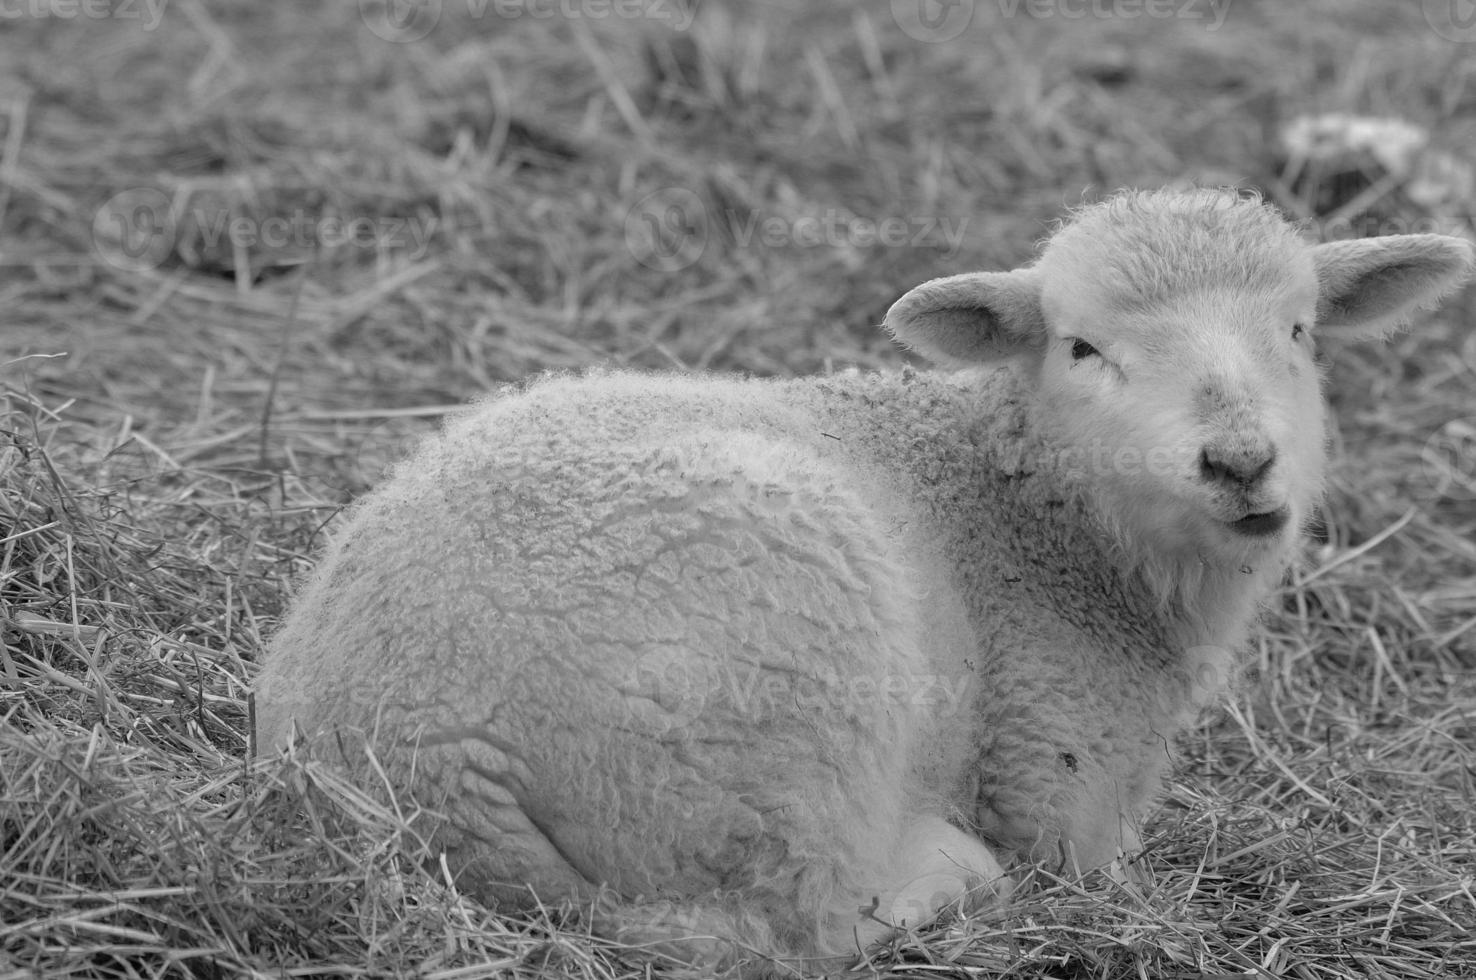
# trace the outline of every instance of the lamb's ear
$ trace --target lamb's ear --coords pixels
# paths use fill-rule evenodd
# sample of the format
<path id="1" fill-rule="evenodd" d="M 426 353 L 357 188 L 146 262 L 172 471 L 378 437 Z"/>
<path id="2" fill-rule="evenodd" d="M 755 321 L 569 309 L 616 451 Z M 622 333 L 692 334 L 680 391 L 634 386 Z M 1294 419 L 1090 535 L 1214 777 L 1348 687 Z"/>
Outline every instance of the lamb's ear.
<path id="1" fill-rule="evenodd" d="M 1041 308 L 1039 276 L 1032 268 L 1007 272 L 973 273 L 931 280 L 915 287 L 892 305 L 883 324 L 896 341 L 931 358 L 966 363 L 995 361 L 1042 347 L 1047 333 Z"/>
<path id="2" fill-rule="evenodd" d="M 1317 326 L 1337 337 L 1356 339 L 1381 338 L 1399 327 L 1419 308 L 1430 306 L 1461 283 L 1476 264 L 1476 250 L 1465 240 L 1447 236 L 1426 234 L 1376 237 L 1326 243 L 1312 248 L 1319 288 Z"/>

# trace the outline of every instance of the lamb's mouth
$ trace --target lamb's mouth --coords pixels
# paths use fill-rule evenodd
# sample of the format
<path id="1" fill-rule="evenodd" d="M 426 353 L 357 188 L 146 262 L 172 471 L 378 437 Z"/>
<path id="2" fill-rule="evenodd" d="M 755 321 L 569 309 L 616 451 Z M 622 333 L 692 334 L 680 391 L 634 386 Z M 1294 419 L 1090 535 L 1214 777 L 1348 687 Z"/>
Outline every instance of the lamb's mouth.
<path id="1" fill-rule="evenodd" d="M 1286 526 L 1290 517 L 1289 508 L 1284 506 L 1273 511 L 1249 514 L 1237 520 L 1228 522 L 1228 527 L 1237 533 L 1249 537 L 1266 537 L 1276 534 Z"/>

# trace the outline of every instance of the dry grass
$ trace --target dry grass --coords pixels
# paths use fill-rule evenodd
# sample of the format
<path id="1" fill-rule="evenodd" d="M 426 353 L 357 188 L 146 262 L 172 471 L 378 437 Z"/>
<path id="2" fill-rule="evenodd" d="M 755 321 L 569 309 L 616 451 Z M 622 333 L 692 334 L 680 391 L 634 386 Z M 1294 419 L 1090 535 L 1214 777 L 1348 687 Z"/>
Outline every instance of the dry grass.
<path id="1" fill-rule="evenodd" d="M 776 374 L 898 363 L 874 325 L 894 296 L 926 276 L 1020 262 L 1062 205 L 1119 185 L 1243 181 L 1309 218 L 1341 209 L 1396 225 L 1427 217 L 1394 183 L 1364 173 L 1295 175 L 1276 154 L 1277 126 L 1300 113 L 1353 110 L 1430 126 L 1442 147 L 1468 151 L 1476 130 L 1476 46 L 1439 37 L 1414 4 L 1186 5 L 1223 21 L 1005 16 L 1006 3 L 978 3 L 969 32 L 947 43 L 919 43 L 897 27 L 888 4 L 707 1 L 687 31 L 639 18 L 501 18 L 492 6 L 453 2 L 425 41 L 388 44 L 366 29 L 355 6 L 176 2 L 146 31 L 146 4 L 115 4 L 111 17 L 8 17 L 0 32 L 0 821 L 0 978 L 225 976 L 635 977 L 648 967 L 581 933 L 578 915 L 502 920 L 455 894 L 434 862 L 418 863 L 415 813 L 391 811 L 319 770 L 247 764 L 251 666 L 329 520 L 448 405 L 536 370 L 608 363 Z M 1052 880 L 1043 870 L 1008 912 L 947 921 L 873 952 L 865 973 L 937 977 L 1476 977 L 1476 484 L 1476 336 L 1468 297 L 1385 348 L 1329 351 L 1332 391 L 1342 428 L 1324 532 L 1257 639 L 1252 690 L 1184 742 L 1184 771 L 1151 824 L 1146 886 Z M 804 218 L 903 219 L 916 245 L 743 240 L 750 217 L 792 232 Z M 678 269 L 641 264 L 642 202 L 659 225 L 666 204 L 698 202 L 709 223 Z M 378 241 L 344 246 L 314 234 L 255 244 L 215 236 L 228 216 L 252 228 L 294 216 L 372 221 Z M 153 264 L 120 261 L 117 216 L 162 199 L 171 221 Z M 1447 202 L 1440 221 L 1470 228 L 1470 195 Z M 954 248 L 934 220 L 963 222 Z"/>

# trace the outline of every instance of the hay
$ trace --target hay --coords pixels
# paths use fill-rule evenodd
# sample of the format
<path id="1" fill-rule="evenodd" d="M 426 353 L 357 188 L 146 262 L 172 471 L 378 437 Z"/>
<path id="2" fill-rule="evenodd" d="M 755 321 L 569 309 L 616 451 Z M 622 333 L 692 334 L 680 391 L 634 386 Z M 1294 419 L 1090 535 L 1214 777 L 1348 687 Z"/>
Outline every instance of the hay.
<path id="1" fill-rule="evenodd" d="M 351 6 L 179 3 L 150 30 L 117 3 L 109 16 L 8 18 L 0 45 L 0 737 L 0 977 L 480 976 L 636 977 L 653 966 L 589 936 L 576 909 L 502 919 L 459 895 L 418 837 L 422 814 L 299 761 L 248 765 L 248 691 L 262 644 L 335 513 L 454 405 L 532 371 L 600 364 L 786 374 L 899 363 L 875 325 L 894 296 L 924 277 L 1020 262 L 1062 205 L 1119 185 L 1235 180 L 1259 186 L 1295 215 L 1372 207 L 1384 222 L 1422 219 L 1395 187 L 1366 182 L 1337 200 L 1304 189 L 1273 152 L 1278 125 L 1301 114 L 1340 111 L 1408 119 L 1435 132 L 1443 152 L 1471 145 L 1469 46 L 1443 39 L 1412 5 L 1234 5 L 1216 31 L 1204 21 L 1006 16 L 1007 4 L 976 5 L 971 29 L 946 43 L 914 41 L 882 5 L 707 2 L 687 30 L 617 17 L 499 18 L 493 6 L 444 3 L 440 25 L 418 43 L 383 42 Z M 1472 786 L 1476 673 L 1476 342 L 1467 298 L 1383 349 L 1325 351 L 1342 431 L 1323 530 L 1256 641 L 1251 691 L 1185 740 L 1182 772 L 1154 817 L 1134 883 L 1058 879 L 1040 868 L 1008 910 L 951 915 L 868 953 L 864 973 L 925 977 L 1476 977 L 1476 820 Z M 153 239 L 116 222 L 142 204 L 160 224 Z M 890 248 L 866 239 L 888 217 L 909 233 Z M 334 239 L 332 221 L 368 230 L 360 242 Z"/>

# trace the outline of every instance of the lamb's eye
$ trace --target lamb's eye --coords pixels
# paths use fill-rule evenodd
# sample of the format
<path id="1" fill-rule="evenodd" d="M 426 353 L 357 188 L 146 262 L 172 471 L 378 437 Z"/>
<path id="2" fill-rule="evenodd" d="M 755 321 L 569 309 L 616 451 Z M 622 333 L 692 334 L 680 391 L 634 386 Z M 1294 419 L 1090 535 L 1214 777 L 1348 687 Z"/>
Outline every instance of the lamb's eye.
<path id="1" fill-rule="evenodd" d="M 1099 355 L 1099 351 L 1092 345 L 1084 340 L 1076 339 L 1072 342 L 1071 351 L 1071 355 L 1073 359 L 1078 361 L 1093 355 Z"/>
<path id="2" fill-rule="evenodd" d="M 1305 332 L 1303 325 L 1299 323 L 1294 323 L 1292 330 L 1291 337 L 1294 342 L 1300 339 Z"/>

